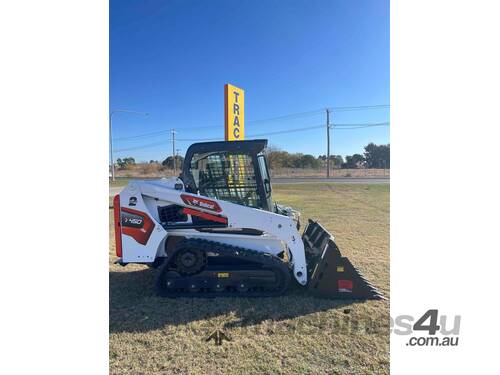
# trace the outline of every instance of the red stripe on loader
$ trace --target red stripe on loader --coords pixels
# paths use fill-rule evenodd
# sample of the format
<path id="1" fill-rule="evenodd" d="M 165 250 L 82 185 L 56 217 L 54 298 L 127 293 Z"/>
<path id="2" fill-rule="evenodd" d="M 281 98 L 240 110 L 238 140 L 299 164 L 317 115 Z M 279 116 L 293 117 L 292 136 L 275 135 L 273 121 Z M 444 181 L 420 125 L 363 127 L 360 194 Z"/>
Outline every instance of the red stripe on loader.
<path id="1" fill-rule="evenodd" d="M 116 194 L 113 200 L 114 218 L 115 240 L 116 255 L 119 257 L 122 257 L 122 251 L 121 230 L 121 226 L 120 203 L 120 196 Z"/>
<path id="2" fill-rule="evenodd" d="M 135 239 L 138 243 L 142 245 L 146 245 L 152 233 L 155 226 L 154 222 L 150 218 L 147 214 L 141 211 L 136 210 L 124 207 L 122 210 L 123 212 L 133 214 L 141 217 L 143 221 L 142 227 L 138 228 L 129 226 L 125 223 L 121 223 L 122 229 L 122 233 L 131 237 Z"/>
<path id="3" fill-rule="evenodd" d="M 218 203 L 214 201 L 204 198 L 198 196 L 183 194 L 181 194 L 181 199 L 188 205 L 217 212 L 221 212 L 222 210 Z"/>
<path id="4" fill-rule="evenodd" d="M 207 213 L 189 208 L 184 208 L 183 211 L 184 214 L 195 216 L 208 220 L 218 222 L 225 224 L 229 223 L 228 222 L 227 218 Z"/>

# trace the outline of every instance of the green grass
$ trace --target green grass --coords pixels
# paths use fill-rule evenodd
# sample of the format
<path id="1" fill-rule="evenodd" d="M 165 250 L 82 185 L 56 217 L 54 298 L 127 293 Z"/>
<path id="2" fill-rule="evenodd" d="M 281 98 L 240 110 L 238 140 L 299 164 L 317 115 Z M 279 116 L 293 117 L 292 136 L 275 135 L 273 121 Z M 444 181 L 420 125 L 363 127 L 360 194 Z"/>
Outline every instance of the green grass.
<path id="1" fill-rule="evenodd" d="M 285 296 L 276 298 L 161 299 L 155 296 L 152 289 L 156 271 L 140 265 L 118 266 L 113 264 L 115 257 L 112 210 L 110 212 L 110 373 L 213 374 L 217 373 L 246 374 L 380 374 L 389 373 L 389 301 L 344 302 L 312 298 L 298 287 Z M 308 184 L 304 185 L 278 185 L 274 187 L 273 198 L 302 212 L 302 224 L 309 218 L 317 219 L 333 234 L 340 249 L 385 295 L 389 297 L 389 185 L 364 185 Z M 205 338 L 216 329 L 222 329 L 233 340 L 220 346 L 205 342 Z"/>

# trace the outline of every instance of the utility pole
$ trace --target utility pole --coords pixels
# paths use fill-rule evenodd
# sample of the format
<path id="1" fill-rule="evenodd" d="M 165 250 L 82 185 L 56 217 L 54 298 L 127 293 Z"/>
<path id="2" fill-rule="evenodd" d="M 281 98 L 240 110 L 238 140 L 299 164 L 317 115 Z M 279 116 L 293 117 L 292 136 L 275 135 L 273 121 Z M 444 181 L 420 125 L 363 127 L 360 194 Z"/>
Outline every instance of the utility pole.
<path id="1" fill-rule="evenodd" d="M 327 108 L 326 111 L 327 120 L 326 120 L 327 140 L 327 178 L 330 178 L 330 109 Z"/>
<path id="2" fill-rule="evenodd" d="M 172 133 L 172 148 L 173 166 L 173 170 L 175 176 L 176 170 L 176 163 L 175 146 L 175 129 L 173 129 L 171 133 Z"/>

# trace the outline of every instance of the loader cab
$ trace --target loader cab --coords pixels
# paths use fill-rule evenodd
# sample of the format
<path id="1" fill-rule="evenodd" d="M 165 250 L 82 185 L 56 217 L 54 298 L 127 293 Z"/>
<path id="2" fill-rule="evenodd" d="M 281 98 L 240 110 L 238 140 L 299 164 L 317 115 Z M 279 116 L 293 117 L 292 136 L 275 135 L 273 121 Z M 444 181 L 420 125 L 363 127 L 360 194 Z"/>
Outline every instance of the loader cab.
<path id="1" fill-rule="evenodd" d="M 231 141 L 196 143 L 188 148 L 184 162 L 181 177 L 188 192 L 195 193 L 212 198 L 223 200 L 242 205 L 272 211 L 273 207 L 271 195 L 272 190 L 266 157 L 264 153 L 267 145 L 267 140 L 250 140 L 248 141 Z"/>

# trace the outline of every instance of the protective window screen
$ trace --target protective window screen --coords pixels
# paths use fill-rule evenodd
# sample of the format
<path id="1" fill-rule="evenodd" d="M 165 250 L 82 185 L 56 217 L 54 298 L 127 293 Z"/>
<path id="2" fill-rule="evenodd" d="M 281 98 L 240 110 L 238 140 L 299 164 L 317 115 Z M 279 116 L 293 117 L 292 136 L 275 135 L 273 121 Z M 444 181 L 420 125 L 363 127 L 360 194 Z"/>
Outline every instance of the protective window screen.
<path id="1" fill-rule="evenodd" d="M 261 207 L 254 167 L 251 155 L 241 154 L 235 154 L 227 152 L 215 152 L 217 153 L 194 154 L 191 163 L 191 172 L 199 191 L 201 195 L 227 201 L 234 203 L 252 207 Z"/>
<path id="2" fill-rule="evenodd" d="M 261 175 L 264 183 L 267 179 L 268 183 L 271 181 L 270 180 L 265 160 L 264 155 L 259 155 L 257 159 L 258 161 L 259 166 Z M 271 192 L 268 189 L 270 188 L 270 184 L 267 186 L 269 187 L 265 187 L 266 191 L 266 196 L 269 197 Z"/>

